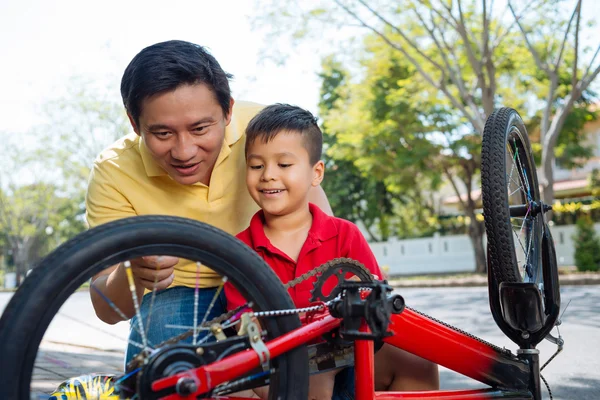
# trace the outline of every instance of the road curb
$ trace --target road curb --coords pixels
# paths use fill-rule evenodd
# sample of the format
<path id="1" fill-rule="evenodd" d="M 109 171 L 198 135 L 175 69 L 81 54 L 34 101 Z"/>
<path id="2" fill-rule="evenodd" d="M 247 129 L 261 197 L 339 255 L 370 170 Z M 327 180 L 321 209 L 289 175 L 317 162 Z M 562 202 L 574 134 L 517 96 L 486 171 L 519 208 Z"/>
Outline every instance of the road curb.
<path id="1" fill-rule="evenodd" d="M 462 287 L 480 287 L 487 286 L 487 278 L 484 276 L 470 276 L 461 278 L 451 278 L 411 279 L 393 278 L 388 281 L 391 286 L 395 288 L 407 288 Z M 561 286 L 600 285 L 600 273 L 580 273 L 576 274 L 569 274 L 559 275 L 559 281 Z"/>

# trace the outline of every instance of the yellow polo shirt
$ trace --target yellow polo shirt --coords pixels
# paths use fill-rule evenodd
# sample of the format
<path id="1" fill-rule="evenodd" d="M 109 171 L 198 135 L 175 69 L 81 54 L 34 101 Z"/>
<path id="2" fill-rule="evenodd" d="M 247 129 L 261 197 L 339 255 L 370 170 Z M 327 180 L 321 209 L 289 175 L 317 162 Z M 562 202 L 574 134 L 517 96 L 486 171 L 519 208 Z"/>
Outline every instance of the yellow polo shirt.
<path id="1" fill-rule="evenodd" d="M 226 129 L 223 147 L 219 155 L 208 186 L 201 183 L 190 185 L 182 185 L 176 182 L 154 161 L 140 136 L 134 133 L 128 135 L 116 142 L 100 154 L 94 163 L 90 177 L 86 199 L 86 218 L 90 227 L 131 216 L 144 215 L 169 215 L 189 218 L 213 225 L 233 235 L 238 233 L 248 227 L 251 218 L 259 208 L 249 195 L 245 181 L 246 166 L 244 153 L 245 139 L 245 129 L 249 121 L 263 106 L 248 102 L 235 102 L 233 110 L 232 119 Z M 175 268 L 175 279 L 172 286 L 185 286 L 194 287 L 196 283 L 196 265 L 186 260 L 181 260 Z M 200 272 L 200 287 L 218 286 L 222 279 L 213 271 L 203 266 Z"/>

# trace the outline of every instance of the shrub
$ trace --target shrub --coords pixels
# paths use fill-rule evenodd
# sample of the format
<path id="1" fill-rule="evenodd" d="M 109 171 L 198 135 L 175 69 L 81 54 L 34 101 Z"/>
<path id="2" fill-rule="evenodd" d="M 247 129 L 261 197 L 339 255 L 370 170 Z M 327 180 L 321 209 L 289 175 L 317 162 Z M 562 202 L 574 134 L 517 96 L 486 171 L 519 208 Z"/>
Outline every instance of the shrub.
<path id="1" fill-rule="evenodd" d="M 577 220 L 576 227 L 576 233 L 573 238 L 575 243 L 575 262 L 576 266 L 579 271 L 598 271 L 600 268 L 600 240 L 596 235 L 592 219 L 588 216 L 582 216 Z"/>

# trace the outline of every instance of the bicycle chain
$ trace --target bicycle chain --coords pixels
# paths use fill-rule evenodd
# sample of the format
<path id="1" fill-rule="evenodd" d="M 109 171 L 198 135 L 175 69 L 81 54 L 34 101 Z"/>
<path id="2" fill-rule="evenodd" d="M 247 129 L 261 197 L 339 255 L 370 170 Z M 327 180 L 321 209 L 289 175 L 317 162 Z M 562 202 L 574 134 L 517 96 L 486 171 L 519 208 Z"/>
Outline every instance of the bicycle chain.
<path id="1" fill-rule="evenodd" d="M 336 258 L 325 263 L 301 275 L 294 279 L 287 282 L 284 286 L 286 290 L 294 287 L 307 279 L 314 277 L 341 263 L 351 263 L 365 270 L 365 272 L 372 276 L 371 272 L 363 265 L 355 260 L 347 258 Z M 438 323 L 465 335 L 486 345 L 505 355 L 513 355 L 509 349 L 501 348 L 478 337 L 435 318 L 428 315 L 411 307 L 407 306 L 405 307 L 416 313 L 426 317 Z M 234 309 L 200 325 L 200 328 L 204 328 L 209 327 L 216 323 L 220 323 L 230 318 L 248 305 L 243 305 Z M 169 339 L 155 346 L 160 347 L 170 344 L 174 344 L 189 337 L 194 334 L 194 330 L 192 329 L 179 335 Z M 269 316 L 273 316 L 288 315 L 302 311 L 294 308 L 289 310 L 275 310 L 269 311 Z"/>
<path id="2" fill-rule="evenodd" d="M 336 267 L 339 263 L 350 263 L 360 268 L 364 269 L 364 272 L 373 278 L 371 272 L 362 264 L 355 260 L 347 258 L 336 258 L 325 263 L 287 282 L 284 286 L 286 290 L 294 287 L 308 279 L 323 273 L 330 268 Z M 406 305 L 406 308 L 429 319 L 465 335 L 473 339 L 494 349 L 498 352 L 506 355 L 513 356 L 512 352 L 508 349 L 499 347 L 467 332 L 410 307 Z M 248 305 L 245 304 L 235 309 L 214 318 L 199 325 L 200 328 L 204 328 L 209 327 L 216 323 L 220 323 L 229 319 Z M 174 344 L 189 337 L 195 333 L 193 328 L 183 333 L 167 340 L 157 345 L 157 348 L 170 344 Z M 334 358 L 337 355 L 344 354 L 353 349 L 350 347 L 316 357 L 312 361 L 318 363 Z M 268 312 L 264 312 L 265 315 L 272 316 L 289 315 L 302 312 L 303 309 L 291 309 L 289 310 L 273 310 Z M 228 392 L 245 383 L 244 379 L 223 385 L 215 391 L 221 393 Z M 314 285 L 318 283 L 317 279 Z"/>
<path id="3" fill-rule="evenodd" d="M 371 272 L 362 264 L 355 260 L 347 258 L 337 258 L 329 261 L 287 282 L 284 286 L 286 290 L 294 287 L 307 279 L 314 277 L 341 263 L 350 263 L 362 269 L 372 277 Z M 198 328 L 206 328 L 211 326 L 216 323 L 220 323 L 227 320 L 247 306 L 247 304 L 245 304 L 201 324 Z M 186 339 L 194 334 L 194 328 L 158 344 L 155 347 L 159 348 L 166 345 L 175 344 L 182 340 Z M 271 310 L 269 316 L 289 315 L 295 313 L 299 313 L 303 310 L 292 309 L 290 310 Z"/>

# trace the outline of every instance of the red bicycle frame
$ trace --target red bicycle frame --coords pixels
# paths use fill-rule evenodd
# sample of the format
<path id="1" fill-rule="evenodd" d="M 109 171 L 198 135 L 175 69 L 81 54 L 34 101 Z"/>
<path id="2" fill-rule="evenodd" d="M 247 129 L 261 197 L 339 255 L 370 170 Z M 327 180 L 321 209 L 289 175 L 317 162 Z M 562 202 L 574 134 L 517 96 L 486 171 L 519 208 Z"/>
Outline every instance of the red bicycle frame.
<path id="1" fill-rule="evenodd" d="M 354 352 L 355 360 L 356 400 L 415 399 L 473 400 L 478 399 L 534 399 L 535 385 L 530 382 L 535 382 L 538 359 L 536 351 L 532 351 L 519 357 L 482 341 L 474 337 L 407 308 L 401 314 L 392 314 L 388 330 L 394 332 L 392 336 L 384 338 L 384 342 L 431 361 L 497 389 L 436 391 L 418 392 L 374 392 L 374 359 L 373 342 L 369 340 L 356 340 Z M 199 389 L 188 397 L 173 394 L 163 398 L 168 400 L 183 399 L 195 399 L 197 395 L 208 392 L 218 385 L 242 376 L 260 366 L 259 356 L 251 349 L 231 355 L 214 363 L 159 380 L 152 384 L 152 391 L 158 391 L 175 386 L 181 378 L 192 378 Z M 265 343 L 272 359 L 294 348 L 307 343 L 336 328 L 342 321 L 326 313 L 304 326 Z M 367 331 L 366 325 L 360 329 Z"/>

